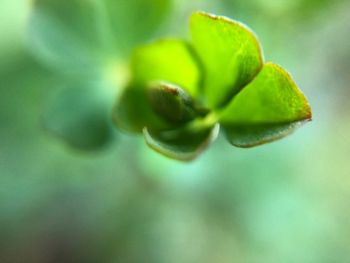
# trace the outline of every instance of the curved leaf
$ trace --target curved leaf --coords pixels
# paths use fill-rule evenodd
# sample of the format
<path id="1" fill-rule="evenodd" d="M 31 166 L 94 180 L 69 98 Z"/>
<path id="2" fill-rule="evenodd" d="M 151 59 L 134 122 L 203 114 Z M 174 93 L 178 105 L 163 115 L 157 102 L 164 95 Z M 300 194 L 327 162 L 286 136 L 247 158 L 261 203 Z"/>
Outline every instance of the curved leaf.
<path id="1" fill-rule="evenodd" d="M 240 23 L 229 19 L 225 17 L 217 16 L 201 12 L 197 12 L 192 15 L 190 23 L 192 38 L 195 49 L 204 65 L 205 74 L 204 85 L 204 90 L 207 101 L 210 107 L 218 108 L 224 105 L 249 82 L 250 82 L 259 71 L 263 64 L 262 52 L 258 40 L 252 31 Z"/>
<path id="2" fill-rule="evenodd" d="M 49 102 L 48 107 L 43 117 L 43 124 L 45 129 L 54 135 L 60 138 L 73 147 L 84 150 L 96 150 L 104 146 L 112 139 L 113 133 L 110 121 L 108 107 L 108 101 L 98 94 L 95 89 L 77 84 L 71 84 L 71 86 L 63 90 L 55 96 Z"/>
<path id="3" fill-rule="evenodd" d="M 131 68 L 134 82 L 140 85 L 145 85 L 151 81 L 164 81 L 176 84 L 186 90 L 191 96 L 195 98 L 198 92 L 198 85 L 200 84 L 201 72 L 198 64 L 188 44 L 184 41 L 173 39 L 167 39 L 165 40 L 161 40 L 141 47 L 135 50 L 133 55 Z"/>
<path id="4" fill-rule="evenodd" d="M 219 115 L 220 122 L 223 126 L 228 137 L 231 142 L 239 141 L 239 143 L 232 143 L 240 146 L 251 146 L 274 140 L 282 137 L 300 125 L 304 121 L 311 119 L 311 110 L 306 98 L 293 81 L 290 75 L 278 65 L 271 63 L 266 63 L 262 70 L 254 80 L 241 91 Z"/>
<path id="5" fill-rule="evenodd" d="M 303 125 L 304 121 L 295 122 L 284 124 L 262 124 L 239 126 L 240 125 L 235 126 L 225 125 L 224 130 L 226 137 L 231 144 L 238 147 L 247 148 L 256 146 L 271 142 L 282 138 L 290 134 L 302 125 Z"/>
<path id="6" fill-rule="evenodd" d="M 195 108 L 194 103 L 192 99 L 186 91 L 175 85 L 169 83 L 161 82 L 156 82 L 151 84 L 148 88 L 148 96 L 150 100 L 151 105 L 153 109 L 158 115 L 163 117 L 164 119 L 177 124 L 182 124 L 190 121 L 194 119 L 198 115 Z"/>
<path id="7" fill-rule="evenodd" d="M 206 149 L 209 144 L 215 140 L 218 134 L 219 130 L 219 124 L 217 124 L 213 127 L 204 127 L 201 129 L 195 129 L 185 128 L 174 130 L 160 132 L 154 131 L 145 127 L 143 131 L 145 140 L 149 147 L 162 154 L 170 158 L 175 159 L 182 161 L 190 161 L 196 158 L 202 151 Z"/>

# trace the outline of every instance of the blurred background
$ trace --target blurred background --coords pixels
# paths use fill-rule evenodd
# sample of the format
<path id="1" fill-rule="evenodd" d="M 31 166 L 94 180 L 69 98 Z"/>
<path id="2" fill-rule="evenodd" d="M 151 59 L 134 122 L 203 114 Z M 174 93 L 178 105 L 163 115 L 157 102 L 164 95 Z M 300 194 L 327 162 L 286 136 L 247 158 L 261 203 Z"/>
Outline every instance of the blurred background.
<path id="1" fill-rule="evenodd" d="M 96 262 L 103 263 L 123 262 L 182 263 L 206 262 L 269 263 L 279 262 L 318 263 L 347 263 L 350 259 L 350 89 L 350 2 L 345 0 L 192 0 L 0 0 L 0 263 Z M 119 133 L 110 123 L 110 110 L 127 77 L 126 65 L 132 48 L 160 36 L 172 36 L 189 38 L 188 17 L 196 9 L 229 16 L 252 27 L 262 43 L 266 59 L 273 61 L 288 69 L 309 100 L 313 110 L 313 121 L 283 140 L 252 149 L 233 148 L 221 137 L 193 163 L 185 164 L 167 159 L 155 153 L 145 145 L 142 138 Z"/>

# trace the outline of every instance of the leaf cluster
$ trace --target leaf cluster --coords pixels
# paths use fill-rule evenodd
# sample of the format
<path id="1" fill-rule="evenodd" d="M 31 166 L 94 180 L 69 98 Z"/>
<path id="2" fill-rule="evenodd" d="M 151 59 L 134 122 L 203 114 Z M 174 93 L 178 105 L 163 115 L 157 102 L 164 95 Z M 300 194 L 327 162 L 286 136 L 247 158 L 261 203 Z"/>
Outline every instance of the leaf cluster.
<path id="1" fill-rule="evenodd" d="M 171 158 L 185 161 L 193 159 L 215 139 L 221 127 L 230 143 L 239 147 L 251 147 L 279 139 L 289 134 L 306 121 L 311 120 L 311 110 L 307 100 L 287 71 L 273 63 L 264 61 L 261 45 L 253 32 L 246 26 L 231 19 L 202 12 L 194 12 L 190 19 L 191 41 L 176 39 L 162 39 L 135 49 L 132 55 L 130 66 L 131 80 L 116 103 L 113 112 L 113 120 L 120 129 L 130 132 L 142 133 L 148 145 L 155 150 Z"/>

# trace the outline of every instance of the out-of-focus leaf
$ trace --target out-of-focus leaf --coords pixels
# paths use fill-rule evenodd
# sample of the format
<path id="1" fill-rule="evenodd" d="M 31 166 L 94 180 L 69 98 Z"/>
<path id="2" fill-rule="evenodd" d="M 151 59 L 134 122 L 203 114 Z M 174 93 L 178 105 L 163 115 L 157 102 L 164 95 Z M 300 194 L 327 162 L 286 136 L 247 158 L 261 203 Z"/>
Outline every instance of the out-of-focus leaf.
<path id="1" fill-rule="evenodd" d="M 206 99 L 210 107 L 221 107 L 231 99 L 242 88 L 254 78 L 261 68 L 263 64 L 262 52 L 258 41 L 254 33 L 245 26 L 237 22 L 224 17 L 212 15 L 202 12 L 195 12 L 191 18 L 191 33 L 194 46 L 204 66 L 205 73 L 204 88 Z"/>
<path id="2" fill-rule="evenodd" d="M 144 85 L 151 81 L 164 81 L 176 84 L 189 92 L 192 97 L 196 97 L 201 76 L 201 71 L 192 51 L 187 43 L 181 40 L 169 39 L 161 40 L 154 43 L 143 46 L 135 50 L 134 55 L 133 55 L 131 68 L 133 77 L 133 81 L 140 85 Z"/>
<path id="3" fill-rule="evenodd" d="M 144 127 L 147 126 L 159 129 L 169 128 L 169 123 L 155 113 L 150 103 L 147 92 L 147 88 L 136 86 L 131 85 L 126 87 L 119 99 L 117 101 L 113 110 L 113 120 L 117 127 L 127 132 L 132 132 L 141 133 Z"/>
<path id="4" fill-rule="evenodd" d="M 50 65 L 66 72 L 74 71 L 75 72 L 87 72 L 96 71 L 102 59 L 103 53 L 106 49 L 103 37 L 104 32 L 101 29 L 101 18 L 97 8 L 98 5 L 96 1 L 71 0 L 70 1 L 52 0 L 35 0 L 33 6 L 33 10 L 30 19 L 30 30 L 29 34 L 31 47 L 34 53 Z"/>
<path id="5" fill-rule="evenodd" d="M 150 37 L 153 32 L 161 23 L 162 18 L 166 15 L 169 4 L 169 0 L 63 0 L 34 0 L 33 9 L 30 21 L 30 31 L 29 35 L 33 52 L 39 56 L 52 66 L 66 72 L 87 72 L 91 75 L 91 72 L 100 70 L 101 66 L 118 56 L 127 56 L 130 51 L 138 42 Z"/>
<path id="6" fill-rule="evenodd" d="M 220 122 L 223 126 L 230 141 L 237 146 L 252 146 L 283 137 L 286 134 L 290 133 L 291 130 L 299 126 L 301 122 L 311 119 L 311 110 L 306 98 L 293 81 L 291 77 L 285 70 L 273 63 L 266 63 L 261 71 L 254 80 L 241 91 L 219 115 Z"/>
<path id="7" fill-rule="evenodd" d="M 183 128 L 179 129 L 159 132 L 146 128 L 143 129 L 144 137 L 146 142 L 151 148 L 167 157 L 183 161 L 190 161 L 196 158 L 202 151 L 206 149 L 209 144 L 216 139 L 219 131 L 219 124 L 217 124 L 213 127 L 205 127 L 198 129 L 192 129 L 188 127 Z"/>
<path id="8" fill-rule="evenodd" d="M 304 27 L 310 23 L 313 19 L 326 10 L 330 11 L 331 9 L 336 7 L 344 1 L 342 0 L 336 0 L 332 1 L 326 0 L 291 1 L 284 1 L 268 0 L 264 1 L 258 0 L 242 1 L 222 0 L 225 13 L 237 16 L 242 16 L 242 14 L 249 18 L 251 20 L 261 20 L 265 23 L 279 27 L 279 29 L 286 31 L 286 23 L 293 24 L 293 28 L 301 26 Z M 276 26 L 276 20 L 277 18 L 279 23 Z"/>
<path id="9" fill-rule="evenodd" d="M 167 16 L 171 6 L 172 0 L 99 0 L 97 1 L 105 2 L 105 9 L 110 19 L 111 30 L 113 35 L 115 38 L 115 43 L 122 52 L 128 52 L 132 50 L 135 45 L 151 38 Z"/>
<path id="10" fill-rule="evenodd" d="M 84 150 L 96 150 L 104 146 L 112 139 L 113 131 L 111 126 L 107 100 L 94 89 L 91 87 L 80 84 L 72 84 L 67 88 L 63 89 L 60 93 L 53 97 L 52 101 L 49 101 L 48 108 L 44 115 L 43 122 L 44 128 L 53 134 L 62 139 L 70 145 L 76 148 Z"/>
<path id="11" fill-rule="evenodd" d="M 188 93 L 184 90 L 177 86 L 169 83 L 161 82 L 155 82 L 150 85 L 148 89 L 148 96 L 150 100 L 151 105 L 153 109 L 158 115 L 163 117 L 167 120 L 173 123 L 180 124 L 185 123 L 189 121 L 194 119 L 198 115 L 195 108 L 194 103 L 192 99 Z"/>

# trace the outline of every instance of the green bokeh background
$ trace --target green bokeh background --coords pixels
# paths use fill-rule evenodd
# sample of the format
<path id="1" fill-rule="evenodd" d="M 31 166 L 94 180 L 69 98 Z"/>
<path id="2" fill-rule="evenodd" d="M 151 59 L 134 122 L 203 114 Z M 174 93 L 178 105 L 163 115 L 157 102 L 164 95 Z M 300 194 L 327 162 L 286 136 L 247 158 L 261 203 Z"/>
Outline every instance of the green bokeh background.
<path id="1" fill-rule="evenodd" d="M 350 258 L 350 118 L 349 90 L 350 74 L 350 1 L 282 0 L 218 0 L 173 0 L 168 14 L 158 30 L 157 35 L 188 37 L 188 16 L 194 10 L 202 10 L 231 17 L 247 24 L 256 32 L 264 48 L 266 59 L 277 63 L 288 69 L 309 100 L 313 110 L 313 121 L 304 126 L 291 136 L 274 143 L 251 149 L 233 148 L 221 137 L 193 163 L 184 164 L 164 158 L 148 148 L 141 138 L 115 132 L 111 143 L 101 150 L 87 153 L 73 148 L 42 129 L 42 118 L 50 98 L 65 77 L 58 77 L 56 70 L 44 63 L 29 41 L 28 19 L 33 3 L 28 0 L 1 0 L 0 8 L 0 263 L 92 262 L 106 263 L 113 262 L 189 263 L 202 262 L 273 263 L 277 262 L 318 263 L 348 263 Z M 118 57 L 112 56 L 118 62 L 116 79 L 123 79 L 120 61 L 125 61 L 125 56 Z M 125 36 L 139 28 L 125 28 Z M 117 93 L 120 88 L 117 84 L 108 92 Z M 138 20 L 144 21 L 141 13 Z"/>

